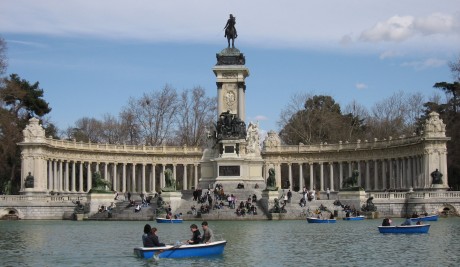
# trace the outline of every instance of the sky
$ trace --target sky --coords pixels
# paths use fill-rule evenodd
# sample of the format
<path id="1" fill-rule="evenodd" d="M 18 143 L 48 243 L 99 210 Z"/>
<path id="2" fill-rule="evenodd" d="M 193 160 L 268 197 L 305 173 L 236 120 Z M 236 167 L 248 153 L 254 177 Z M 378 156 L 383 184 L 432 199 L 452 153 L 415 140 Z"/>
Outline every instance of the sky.
<path id="1" fill-rule="evenodd" d="M 73 126 L 75 121 L 83 117 L 103 118 L 104 114 L 118 115 L 131 97 L 138 98 L 144 94 L 170 85 L 180 91 L 201 86 L 211 98 L 217 95 L 216 80 L 212 69 L 216 62 L 216 54 L 228 46 L 223 29 L 230 13 L 235 16 L 238 33 L 235 45 L 245 56 L 250 75 L 246 80 L 246 123 L 258 121 L 262 131 L 279 130 L 278 122 L 281 112 L 289 103 L 291 97 L 300 92 L 331 95 L 343 108 L 353 100 L 368 108 L 399 91 L 410 93 L 420 92 L 428 97 L 439 91 L 432 86 L 437 82 L 453 80 L 448 64 L 460 57 L 460 2 L 456 0 L 378 0 L 326 0 L 318 1 L 296 0 L 277 1 L 245 0 L 222 1 L 218 0 L 173 0 L 163 1 L 141 0 L 130 1 L 112 0 L 1 0 L 0 5 L 0 36 L 7 42 L 8 74 L 15 73 L 32 83 L 38 81 L 44 92 L 44 98 L 52 108 L 49 118 L 62 130 Z"/>

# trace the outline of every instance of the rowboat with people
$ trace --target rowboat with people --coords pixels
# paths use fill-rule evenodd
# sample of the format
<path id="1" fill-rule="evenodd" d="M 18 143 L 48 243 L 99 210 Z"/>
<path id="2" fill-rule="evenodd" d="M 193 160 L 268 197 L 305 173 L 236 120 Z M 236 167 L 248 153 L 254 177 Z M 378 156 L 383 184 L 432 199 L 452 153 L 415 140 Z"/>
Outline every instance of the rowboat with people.
<path id="1" fill-rule="evenodd" d="M 225 246 L 227 242 L 226 240 L 222 240 L 204 244 L 200 244 L 194 245 L 188 244 L 168 245 L 161 247 L 140 247 L 134 248 L 134 254 L 139 257 L 149 259 L 153 257 L 158 258 L 180 258 L 199 257 L 214 256 L 223 254 Z"/>
<path id="2" fill-rule="evenodd" d="M 388 234 L 386 233 L 393 234 L 413 234 L 424 233 L 428 233 L 430 226 L 429 224 L 424 224 L 420 225 L 411 225 L 391 226 L 378 226 L 379 232 L 381 233 Z"/>
<path id="3" fill-rule="evenodd" d="M 430 215 L 424 216 L 423 215 L 415 218 L 411 218 L 409 219 L 413 222 L 422 221 L 437 221 L 439 217 L 439 215 L 435 214 L 434 215 Z"/>
<path id="4" fill-rule="evenodd" d="M 182 223 L 183 221 L 183 219 L 181 218 L 170 218 L 172 219 L 157 217 L 156 220 L 157 223 Z"/>
<path id="5" fill-rule="evenodd" d="M 358 216 L 356 216 L 344 217 L 343 220 L 350 221 L 358 221 L 363 220 L 366 218 L 362 215 Z"/>
<path id="6" fill-rule="evenodd" d="M 309 223 L 336 223 L 336 219 L 326 219 L 310 217 L 307 217 L 308 224 Z"/>

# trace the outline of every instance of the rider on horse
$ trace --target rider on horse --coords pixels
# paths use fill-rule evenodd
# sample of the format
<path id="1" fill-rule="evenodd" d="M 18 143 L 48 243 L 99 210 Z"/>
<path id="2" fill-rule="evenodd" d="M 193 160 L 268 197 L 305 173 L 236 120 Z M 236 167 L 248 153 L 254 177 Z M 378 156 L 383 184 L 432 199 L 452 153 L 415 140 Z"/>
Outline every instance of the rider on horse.
<path id="1" fill-rule="evenodd" d="M 233 40 L 237 38 L 237 32 L 235 26 L 236 22 L 236 18 L 231 14 L 230 13 L 230 17 L 227 22 L 224 28 L 225 30 L 225 36 L 223 37 L 227 37 L 228 41 L 231 39 Z M 230 46 L 230 43 L 229 44 Z"/>

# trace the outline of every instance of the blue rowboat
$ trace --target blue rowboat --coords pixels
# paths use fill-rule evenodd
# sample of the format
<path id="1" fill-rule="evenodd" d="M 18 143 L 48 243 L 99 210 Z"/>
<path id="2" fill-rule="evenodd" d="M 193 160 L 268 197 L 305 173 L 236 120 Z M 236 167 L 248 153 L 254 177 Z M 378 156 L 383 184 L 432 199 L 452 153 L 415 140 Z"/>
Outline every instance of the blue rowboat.
<path id="1" fill-rule="evenodd" d="M 411 218 L 409 219 L 413 222 L 422 221 L 437 221 L 439 217 L 439 215 L 435 214 L 436 215 L 422 216 L 415 218 Z"/>
<path id="2" fill-rule="evenodd" d="M 427 233 L 428 233 L 430 227 L 429 223 L 424 225 L 416 225 L 396 226 L 378 226 L 379 232 L 382 233 L 403 234 Z"/>
<path id="3" fill-rule="evenodd" d="M 225 246 L 227 242 L 226 240 L 221 240 L 223 241 L 218 241 L 207 244 L 189 245 L 188 244 L 177 246 L 173 246 L 169 245 L 162 247 L 140 247 L 134 248 L 134 253 L 139 257 L 147 259 L 154 257 L 157 258 L 180 258 L 199 257 L 214 256 L 223 254 Z"/>
<path id="4" fill-rule="evenodd" d="M 308 224 L 309 223 L 336 223 L 336 219 L 322 219 L 311 217 L 307 217 Z"/>
<path id="5" fill-rule="evenodd" d="M 159 223 L 182 223 L 183 221 L 183 219 L 174 219 L 160 218 L 156 218 L 156 222 Z"/>
<path id="6" fill-rule="evenodd" d="M 343 220 L 350 221 L 358 221 L 363 220 L 366 218 L 362 215 L 358 216 L 350 217 L 344 217 Z"/>

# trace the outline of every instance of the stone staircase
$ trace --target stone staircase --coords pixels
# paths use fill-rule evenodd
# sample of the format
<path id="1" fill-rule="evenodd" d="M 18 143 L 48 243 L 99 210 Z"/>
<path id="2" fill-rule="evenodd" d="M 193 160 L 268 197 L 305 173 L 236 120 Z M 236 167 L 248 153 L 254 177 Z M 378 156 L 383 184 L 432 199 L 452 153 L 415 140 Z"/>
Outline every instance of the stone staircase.
<path id="1" fill-rule="evenodd" d="M 105 211 L 100 213 L 97 213 L 89 217 L 88 220 L 113 220 L 118 221 L 122 220 L 129 221 L 150 221 L 155 218 L 154 211 L 155 211 L 155 207 L 151 205 L 141 208 L 141 211 L 137 212 L 134 212 L 134 207 L 128 207 L 130 201 L 118 201 L 114 204 L 117 205 L 112 210 L 112 212 Z"/>

